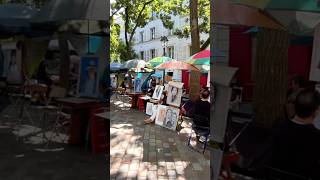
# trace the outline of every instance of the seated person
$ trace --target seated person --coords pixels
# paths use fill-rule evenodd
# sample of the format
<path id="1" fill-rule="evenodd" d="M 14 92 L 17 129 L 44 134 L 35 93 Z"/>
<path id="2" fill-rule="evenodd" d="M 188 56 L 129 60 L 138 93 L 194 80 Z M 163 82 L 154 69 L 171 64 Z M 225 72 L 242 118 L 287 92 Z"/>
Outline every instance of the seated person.
<path id="1" fill-rule="evenodd" d="M 155 104 L 153 106 L 152 113 L 151 117 L 144 120 L 145 124 L 153 123 L 155 120 L 157 114 L 158 106 L 159 105 Z M 165 91 L 164 90 L 160 100 L 159 99 L 158 104 L 166 105 L 164 104 L 166 104 L 167 92 Z"/>
<path id="2" fill-rule="evenodd" d="M 297 96 L 295 106 L 296 115 L 291 119 L 287 120 L 277 127 L 273 133 L 272 154 L 269 164 L 272 168 L 280 169 L 287 172 L 314 179 L 320 179 L 320 163 L 319 165 L 320 157 L 320 145 L 319 141 L 320 137 L 320 131 L 314 127 L 314 120 L 319 118 L 320 104 L 319 94 L 315 91 L 303 90 Z"/>
<path id="3" fill-rule="evenodd" d="M 204 117 L 208 119 L 208 122 L 206 123 L 200 123 L 194 120 L 195 125 L 203 126 L 208 127 L 210 127 L 210 104 L 209 100 L 210 92 L 208 89 L 203 89 L 201 92 L 200 96 L 200 100 L 196 102 L 195 106 L 194 115 L 198 115 Z"/>

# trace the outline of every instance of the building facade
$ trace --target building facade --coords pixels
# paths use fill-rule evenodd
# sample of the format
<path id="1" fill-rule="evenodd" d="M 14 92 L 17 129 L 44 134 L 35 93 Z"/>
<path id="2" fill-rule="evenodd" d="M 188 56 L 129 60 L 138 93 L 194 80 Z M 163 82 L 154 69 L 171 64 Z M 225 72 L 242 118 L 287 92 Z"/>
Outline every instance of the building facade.
<path id="1" fill-rule="evenodd" d="M 146 60 L 146 61 L 159 56 L 167 56 L 173 58 L 177 60 L 184 60 L 188 59 L 191 55 L 191 37 L 187 38 L 179 38 L 175 35 L 173 35 L 173 31 L 165 28 L 162 23 L 161 19 L 155 19 L 147 24 L 144 28 L 137 28 L 136 33 L 134 36 L 135 43 L 133 48 L 140 59 Z M 225 26 L 211 24 L 211 29 L 214 25 L 215 31 L 214 29 L 215 35 L 211 35 L 213 47 L 211 50 L 214 49 L 214 56 L 215 62 L 224 64 L 228 64 L 229 60 L 229 27 Z M 175 16 L 172 18 L 174 21 L 174 29 L 183 27 L 189 24 L 187 17 Z M 209 34 L 200 33 L 200 41 L 205 42 L 209 38 Z M 168 40 L 167 44 L 164 50 L 163 43 L 159 40 L 161 40 L 161 36 L 166 36 Z M 124 40 L 124 30 L 121 30 L 120 35 L 120 39 Z M 210 45 L 209 47 L 206 49 L 210 49 Z M 118 20 L 118 22 L 122 20 Z"/>

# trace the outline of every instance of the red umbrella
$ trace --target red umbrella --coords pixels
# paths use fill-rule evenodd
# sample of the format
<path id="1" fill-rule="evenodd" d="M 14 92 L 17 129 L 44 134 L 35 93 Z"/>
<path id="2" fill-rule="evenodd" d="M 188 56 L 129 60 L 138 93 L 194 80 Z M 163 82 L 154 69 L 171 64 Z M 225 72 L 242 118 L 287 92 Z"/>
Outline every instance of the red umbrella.
<path id="1" fill-rule="evenodd" d="M 184 61 L 180 61 L 174 60 L 172 61 L 165 62 L 157 66 L 156 69 L 171 69 L 186 70 L 201 71 L 193 65 L 185 62 Z"/>

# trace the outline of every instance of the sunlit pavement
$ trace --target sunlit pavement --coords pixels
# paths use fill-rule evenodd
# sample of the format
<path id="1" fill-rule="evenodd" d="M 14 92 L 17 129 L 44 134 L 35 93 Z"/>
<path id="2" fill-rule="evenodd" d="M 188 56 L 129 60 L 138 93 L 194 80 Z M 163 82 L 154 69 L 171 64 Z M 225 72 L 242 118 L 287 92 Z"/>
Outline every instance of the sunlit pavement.
<path id="1" fill-rule="evenodd" d="M 190 129 L 190 124 L 184 121 L 181 132 L 175 132 L 153 124 L 149 125 L 144 125 L 143 120 L 147 117 L 145 113 L 130 109 L 129 98 L 124 96 L 112 97 L 111 104 L 111 119 L 110 162 L 110 171 L 111 179 L 198 179 L 210 179 L 210 161 L 208 150 L 204 155 L 198 151 L 202 151 L 202 144 L 197 145 L 195 141 L 192 141 L 193 148 L 187 147 L 187 140 Z"/>

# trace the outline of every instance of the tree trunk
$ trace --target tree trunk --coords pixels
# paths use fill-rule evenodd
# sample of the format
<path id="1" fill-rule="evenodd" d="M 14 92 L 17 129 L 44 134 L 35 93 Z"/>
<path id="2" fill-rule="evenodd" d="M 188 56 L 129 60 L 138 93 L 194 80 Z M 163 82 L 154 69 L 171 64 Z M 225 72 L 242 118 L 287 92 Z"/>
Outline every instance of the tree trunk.
<path id="1" fill-rule="evenodd" d="M 66 35 L 63 31 L 60 35 L 59 33 L 59 40 L 60 58 L 60 85 L 66 89 L 68 93 L 69 87 L 69 66 L 70 62 L 69 51 L 68 42 L 66 36 Z"/>
<path id="2" fill-rule="evenodd" d="M 199 33 L 198 18 L 198 0 L 190 0 L 190 24 L 191 40 L 192 50 L 192 54 L 194 54 L 200 51 L 200 37 Z"/>
<path id="3" fill-rule="evenodd" d="M 289 37 L 288 32 L 284 31 L 265 29 L 267 28 L 259 28 L 259 31 L 257 35 L 257 49 L 254 75 L 253 78 L 255 82 L 254 92 L 253 97 L 253 102 L 254 110 L 256 114 L 256 122 L 261 125 L 268 128 L 272 126 L 276 120 L 283 117 L 283 113 L 284 107 L 286 101 L 287 79 L 287 71 L 288 51 Z"/>

